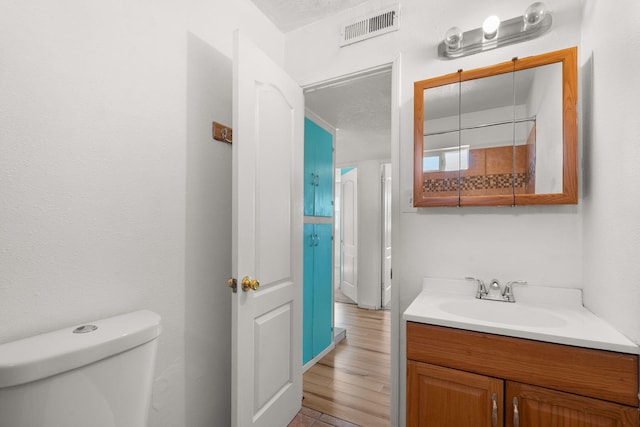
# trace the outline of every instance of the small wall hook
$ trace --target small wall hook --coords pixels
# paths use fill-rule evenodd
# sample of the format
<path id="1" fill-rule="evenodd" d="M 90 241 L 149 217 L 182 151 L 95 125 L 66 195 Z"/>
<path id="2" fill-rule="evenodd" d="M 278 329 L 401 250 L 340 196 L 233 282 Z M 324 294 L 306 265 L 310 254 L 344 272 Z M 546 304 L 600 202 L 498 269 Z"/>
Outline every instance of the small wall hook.
<path id="1" fill-rule="evenodd" d="M 229 127 L 213 121 L 213 138 L 216 140 L 232 144 L 232 129 Z"/>

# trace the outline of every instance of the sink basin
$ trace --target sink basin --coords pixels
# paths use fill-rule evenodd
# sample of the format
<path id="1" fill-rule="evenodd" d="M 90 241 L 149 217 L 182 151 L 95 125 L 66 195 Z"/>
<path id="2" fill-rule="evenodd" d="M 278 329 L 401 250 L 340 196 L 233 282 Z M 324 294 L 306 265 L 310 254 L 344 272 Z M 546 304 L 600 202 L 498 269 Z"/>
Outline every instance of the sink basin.
<path id="1" fill-rule="evenodd" d="M 422 290 L 404 312 L 402 317 L 404 321 L 513 337 L 632 354 L 640 354 L 640 347 L 603 320 L 599 318 L 582 305 L 582 293 L 580 289 L 551 287 L 536 285 L 518 289 L 516 303 L 475 299 L 476 285 L 463 279 L 424 278 Z"/>
<path id="2" fill-rule="evenodd" d="M 555 314 L 550 310 L 519 305 L 518 303 L 512 303 L 480 300 L 474 299 L 475 300 L 445 301 L 441 302 L 438 306 L 439 309 L 450 314 L 470 319 L 515 326 L 534 327 L 556 327 L 565 325 L 566 321 L 561 317 Z"/>

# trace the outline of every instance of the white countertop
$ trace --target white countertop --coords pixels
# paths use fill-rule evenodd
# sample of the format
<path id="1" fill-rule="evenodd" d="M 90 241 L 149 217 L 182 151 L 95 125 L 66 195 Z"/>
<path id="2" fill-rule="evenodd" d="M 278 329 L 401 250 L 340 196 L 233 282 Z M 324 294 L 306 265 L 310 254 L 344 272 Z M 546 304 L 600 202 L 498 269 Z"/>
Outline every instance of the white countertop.
<path id="1" fill-rule="evenodd" d="M 475 282 L 457 279 L 424 278 L 422 291 L 404 312 L 403 320 L 456 328 L 568 345 L 635 354 L 640 354 L 640 348 L 610 325 L 582 306 L 582 290 L 537 286 L 516 286 L 514 291 L 516 303 L 476 299 L 475 295 L 477 286 Z"/>

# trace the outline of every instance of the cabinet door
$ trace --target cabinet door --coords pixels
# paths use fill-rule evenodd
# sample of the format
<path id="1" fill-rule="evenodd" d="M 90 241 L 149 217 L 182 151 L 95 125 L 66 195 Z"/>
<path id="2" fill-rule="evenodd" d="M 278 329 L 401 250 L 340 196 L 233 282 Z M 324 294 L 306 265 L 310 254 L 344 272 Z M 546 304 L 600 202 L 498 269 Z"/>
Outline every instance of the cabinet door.
<path id="1" fill-rule="evenodd" d="M 507 406 L 506 427 L 537 427 L 560 426 L 583 427 L 638 427 L 639 423 L 638 408 L 631 407 L 595 399 L 524 384 L 513 382 L 507 382 L 506 401 Z"/>
<path id="2" fill-rule="evenodd" d="M 309 119 L 305 117 L 304 138 L 304 216 L 316 216 L 329 217 L 333 216 L 333 135 Z"/>
<path id="3" fill-rule="evenodd" d="M 503 398 L 504 382 L 499 379 L 489 377 L 409 360 L 407 364 L 407 427 L 442 427 L 446 426 L 467 427 L 497 427 L 503 425 Z"/>
<path id="4" fill-rule="evenodd" d="M 318 224 L 306 223 L 304 227 L 303 259 L 304 263 L 303 270 L 303 365 L 326 349 L 332 343 L 332 316 L 333 312 L 332 275 L 332 224 Z"/>
<path id="5" fill-rule="evenodd" d="M 313 311 L 314 315 L 313 322 L 313 353 L 314 357 L 327 348 L 332 343 L 332 240 L 332 224 L 315 224 L 314 270 L 313 285 Z"/>
<path id="6" fill-rule="evenodd" d="M 318 135 L 315 148 L 316 158 L 316 171 L 317 177 L 315 195 L 315 216 L 329 217 L 333 217 L 333 190 L 334 186 L 333 165 L 333 136 L 328 132 L 323 130 L 322 134 Z"/>
<path id="7" fill-rule="evenodd" d="M 314 273 L 314 268 L 315 224 L 304 224 L 303 235 L 303 316 L 303 329 L 302 333 L 303 349 L 302 353 L 303 357 L 303 364 L 305 364 L 314 357 L 313 350 L 313 343 L 314 295 L 313 283 Z"/>
<path id="8" fill-rule="evenodd" d="M 307 118 L 305 118 L 304 125 L 304 216 L 313 216 L 315 208 L 316 168 L 315 165 L 315 136 L 318 126 Z"/>

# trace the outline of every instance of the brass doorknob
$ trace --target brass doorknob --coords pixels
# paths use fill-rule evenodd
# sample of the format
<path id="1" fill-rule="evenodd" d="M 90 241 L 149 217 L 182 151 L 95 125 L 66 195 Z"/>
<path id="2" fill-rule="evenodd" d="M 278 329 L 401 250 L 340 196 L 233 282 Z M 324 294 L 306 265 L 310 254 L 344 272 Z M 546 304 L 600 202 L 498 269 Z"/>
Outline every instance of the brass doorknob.
<path id="1" fill-rule="evenodd" d="M 237 282 L 235 278 L 231 277 L 230 276 L 227 282 L 228 287 L 231 288 L 234 293 L 238 292 L 237 291 Z"/>
<path id="2" fill-rule="evenodd" d="M 248 276 L 246 276 L 242 279 L 242 283 L 241 281 L 243 291 L 254 290 L 254 291 L 258 289 L 260 284 L 258 280 L 254 279 L 252 279 Z"/>

